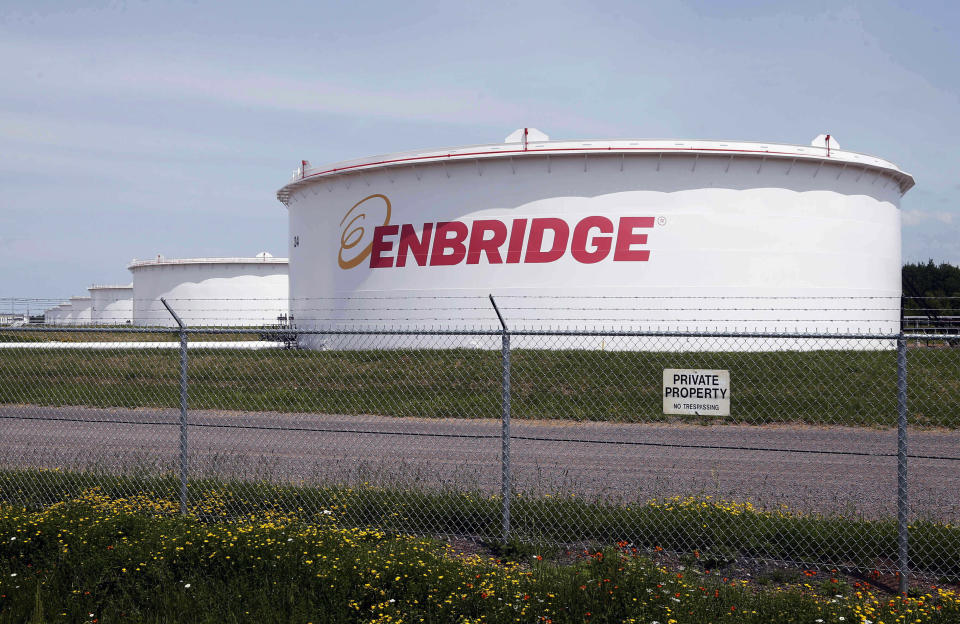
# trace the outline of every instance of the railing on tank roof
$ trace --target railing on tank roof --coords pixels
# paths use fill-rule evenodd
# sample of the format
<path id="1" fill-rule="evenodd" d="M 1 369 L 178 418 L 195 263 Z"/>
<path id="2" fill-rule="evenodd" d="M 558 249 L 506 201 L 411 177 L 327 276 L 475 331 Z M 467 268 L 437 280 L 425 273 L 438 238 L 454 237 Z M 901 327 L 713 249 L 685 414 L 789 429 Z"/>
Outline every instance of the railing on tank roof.
<path id="1" fill-rule="evenodd" d="M 293 190 L 314 179 L 352 173 L 380 167 L 394 167 L 421 163 L 494 158 L 501 156 L 596 154 L 612 153 L 627 154 L 659 153 L 704 154 L 801 160 L 830 161 L 843 166 L 878 169 L 897 183 L 903 194 L 915 185 L 913 177 L 889 161 L 876 157 L 849 151 L 817 146 L 738 141 L 639 139 L 597 140 L 585 139 L 573 141 L 541 141 L 522 146 L 518 143 L 474 145 L 451 148 L 400 152 L 338 162 L 331 165 L 313 167 L 305 160 L 293 173 L 288 183 L 277 192 L 277 199 L 287 205 Z"/>
<path id="2" fill-rule="evenodd" d="M 888 169 L 909 176 L 888 160 L 860 153 L 823 147 L 794 145 L 765 142 L 697 140 L 643 139 L 584 139 L 582 140 L 546 141 L 531 143 L 524 148 L 519 143 L 470 145 L 453 148 L 444 148 L 398 152 L 341 161 L 326 166 L 312 167 L 306 162 L 292 173 L 290 182 L 294 182 L 313 176 L 346 172 L 357 168 L 445 158 L 470 157 L 494 157 L 501 154 L 552 152 L 601 152 L 613 151 L 636 152 L 696 152 L 817 158 L 828 158 L 833 161 L 861 164 Z"/>
<path id="3" fill-rule="evenodd" d="M 178 259 L 157 258 L 146 260 L 140 260 L 134 259 L 128 267 L 133 268 L 167 264 L 178 265 L 201 264 L 288 264 L 289 258 L 263 257 L 224 257 L 222 258 L 200 258 Z"/>

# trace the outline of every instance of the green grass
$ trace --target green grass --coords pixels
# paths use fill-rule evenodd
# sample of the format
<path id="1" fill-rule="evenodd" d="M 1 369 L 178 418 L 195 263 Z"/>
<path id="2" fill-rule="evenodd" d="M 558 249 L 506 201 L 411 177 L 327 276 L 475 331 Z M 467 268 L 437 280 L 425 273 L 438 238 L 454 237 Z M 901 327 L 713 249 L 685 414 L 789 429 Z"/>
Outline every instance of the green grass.
<path id="1" fill-rule="evenodd" d="M 663 368 L 710 368 L 731 370 L 732 415 L 711 422 L 758 424 L 791 422 L 892 428 L 896 421 L 896 369 L 894 351 L 850 351 L 691 353 L 572 351 L 516 349 L 512 353 L 512 414 L 514 418 L 639 422 L 666 421 L 660 396 Z M 500 414 L 500 353 L 483 350 L 260 351 L 246 352 L 196 349 L 189 352 L 190 407 L 194 409 L 337 413 L 439 418 L 498 418 Z M 49 351 L 0 349 L 0 403 L 113 407 L 178 407 L 178 352 L 137 350 Z M 914 426 L 960 428 L 960 349 L 911 349 L 909 357 L 910 419 Z"/>
<path id="2" fill-rule="evenodd" d="M 702 560 L 720 568 L 736 560 L 778 561 L 810 566 L 840 567 L 865 571 L 897 568 L 897 535 L 895 521 L 873 521 L 838 515 L 799 514 L 784 510 L 764 511 L 743 503 L 700 497 L 675 498 L 628 505 L 620 505 L 570 498 L 516 496 L 511 504 L 513 541 L 524 544 L 586 544 L 595 548 L 622 542 L 648 552 L 698 553 Z M 332 508 L 344 525 L 411 534 L 467 536 L 495 545 L 502 539 L 500 498 L 477 493 L 443 492 L 404 489 L 289 486 L 207 480 L 190 483 L 190 504 L 198 518 L 221 520 L 265 513 L 302 514 Z M 143 492 L 153 501 L 178 501 L 178 483 L 175 478 L 139 478 L 44 470 L 0 471 L 0 501 L 36 510 L 95 489 L 111 499 Z M 918 520 L 910 526 L 911 570 L 960 580 L 960 527 Z"/>
<path id="3" fill-rule="evenodd" d="M 926 587 L 907 598 L 874 595 L 867 587 L 850 587 L 828 574 L 821 584 L 761 585 L 689 568 L 660 566 L 626 548 L 593 551 L 575 560 L 559 563 L 530 556 L 523 562 L 503 562 L 479 556 L 462 556 L 433 540 L 341 526 L 338 513 L 310 515 L 264 510 L 244 518 L 215 520 L 175 516 L 162 500 L 113 498 L 100 492 L 89 492 L 75 500 L 37 510 L 0 504 L 0 622 L 379 622 L 551 622 L 659 622 L 664 624 L 845 622 L 880 621 L 949 623 L 960 617 L 960 599 L 955 592 Z"/>

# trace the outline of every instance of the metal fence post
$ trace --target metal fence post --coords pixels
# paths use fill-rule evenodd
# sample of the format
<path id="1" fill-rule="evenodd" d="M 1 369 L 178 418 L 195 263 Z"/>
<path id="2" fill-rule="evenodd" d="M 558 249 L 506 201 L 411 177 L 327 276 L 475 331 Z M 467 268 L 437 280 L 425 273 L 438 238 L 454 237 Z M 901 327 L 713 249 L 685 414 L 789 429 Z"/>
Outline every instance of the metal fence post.
<path id="1" fill-rule="evenodd" d="M 501 397 L 501 467 L 502 529 L 504 542 L 510 539 L 511 517 L 510 510 L 511 498 L 511 482 L 510 449 L 511 435 L 510 428 L 511 394 L 510 382 L 511 378 L 510 347 L 510 335 L 504 319 L 491 293 L 489 297 L 500 322 L 502 329 L 502 374 Z"/>
<path id="2" fill-rule="evenodd" d="M 909 510 L 907 456 L 907 345 L 905 336 L 901 333 L 897 340 L 897 396 L 898 418 L 898 488 L 897 492 L 898 500 L 898 553 L 899 591 L 901 595 L 906 595 L 908 588 L 909 560 L 908 532 Z"/>
<path id="3" fill-rule="evenodd" d="M 186 327 L 180 318 L 163 297 L 160 300 L 172 316 L 179 326 L 180 349 L 180 423 L 180 511 L 182 515 L 187 515 L 187 506 L 188 452 L 187 425 L 187 398 L 188 387 L 187 364 L 188 360 L 187 351 L 188 343 Z"/>

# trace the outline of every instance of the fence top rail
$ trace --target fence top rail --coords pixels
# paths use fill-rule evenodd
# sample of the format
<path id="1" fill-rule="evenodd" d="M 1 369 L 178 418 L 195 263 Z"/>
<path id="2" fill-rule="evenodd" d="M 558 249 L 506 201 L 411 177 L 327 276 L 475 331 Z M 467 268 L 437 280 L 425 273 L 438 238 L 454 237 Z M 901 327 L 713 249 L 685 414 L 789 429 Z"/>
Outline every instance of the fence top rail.
<path id="1" fill-rule="evenodd" d="M 811 332 L 759 332 L 713 331 L 708 330 L 698 331 L 637 330 L 553 330 L 520 329 L 507 332 L 515 336 L 598 336 L 651 337 L 690 338 L 741 338 L 760 339 L 764 338 L 779 339 L 805 339 L 878 340 L 897 340 L 902 334 L 894 333 L 885 333 L 881 334 L 869 333 Z"/>
<path id="2" fill-rule="evenodd" d="M 956 333 L 940 332 L 942 333 L 916 333 L 910 332 L 904 334 L 904 338 L 910 340 L 916 339 L 923 340 L 960 340 L 960 334 Z"/>
<path id="3" fill-rule="evenodd" d="M 400 329 L 378 328 L 335 329 L 279 328 L 214 328 L 140 327 L 36 327 L 24 326 L 20 327 L 1 327 L 0 332 L 91 333 L 153 333 L 178 334 L 182 331 L 194 335 L 211 334 L 257 334 L 262 336 L 341 335 L 436 336 L 440 335 L 461 336 L 499 336 L 504 333 L 504 329 Z M 924 338 L 937 339 L 952 338 L 949 334 L 883 333 L 801 332 L 754 332 L 720 331 L 621 330 L 613 329 L 583 330 L 575 329 L 515 329 L 505 332 L 512 336 L 629 337 L 783 339 L 881 340 L 912 339 Z"/>

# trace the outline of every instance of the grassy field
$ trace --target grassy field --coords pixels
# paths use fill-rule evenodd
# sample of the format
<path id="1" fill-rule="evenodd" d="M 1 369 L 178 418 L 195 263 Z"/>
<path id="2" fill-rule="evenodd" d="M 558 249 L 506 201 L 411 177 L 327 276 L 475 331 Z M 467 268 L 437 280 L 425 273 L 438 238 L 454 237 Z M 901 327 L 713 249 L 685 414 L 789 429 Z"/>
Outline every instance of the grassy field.
<path id="1" fill-rule="evenodd" d="M 524 622 L 537 623 L 632 622 L 668 624 L 771 623 L 957 622 L 960 617 L 960 598 L 955 591 L 935 586 L 914 587 L 908 597 L 891 596 L 833 570 L 805 570 L 794 577 L 772 574 L 750 578 L 733 577 L 696 563 L 665 565 L 644 556 L 631 544 L 558 557 L 531 550 L 506 559 L 462 552 L 433 540 L 341 525 L 342 508 L 322 509 L 313 514 L 289 511 L 261 499 L 259 509 L 241 517 L 218 513 L 233 503 L 226 491 L 195 501 L 191 516 L 179 517 L 174 503 L 157 495 L 122 498 L 94 489 L 66 502 L 35 509 L 0 503 L 0 622 L 367 622 Z"/>
<path id="2" fill-rule="evenodd" d="M 783 422 L 889 427 L 896 423 L 896 373 L 894 351 L 851 351 L 687 353 L 527 350 L 519 349 L 512 352 L 512 416 L 518 418 L 643 422 L 664 420 L 660 396 L 663 368 L 727 369 L 731 371 L 732 415 L 722 421 L 752 424 Z M 500 413 L 500 353 L 469 349 L 431 350 L 331 351 L 279 350 L 248 352 L 195 349 L 189 354 L 190 406 L 197 409 L 368 414 L 441 418 L 498 418 Z M 178 407 L 178 354 L 174 351 L 116 350 L 56 351 L 0 349 L 0 403 L 116 407 Z M 915 427 L 960 427 L 960 349 L 915 349 L 909 354 L 910 420 Z"/>

